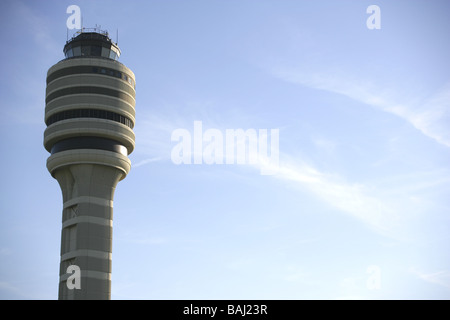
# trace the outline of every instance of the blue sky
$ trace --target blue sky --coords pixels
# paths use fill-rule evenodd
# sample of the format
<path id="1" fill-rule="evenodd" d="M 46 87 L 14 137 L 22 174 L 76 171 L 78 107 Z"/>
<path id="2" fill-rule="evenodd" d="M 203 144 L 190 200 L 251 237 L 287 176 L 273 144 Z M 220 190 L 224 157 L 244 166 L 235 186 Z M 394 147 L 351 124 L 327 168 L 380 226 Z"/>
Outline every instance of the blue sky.
<path id="1" fill-rule="evenodd" d="M 112 289 L 112 299 L 450 299 L 450 202 L 450 56 L 448 1 L 268 1 L 6 1 L 1 1 L 0 99 L 3 174 L 1 182 L 0 221 L 0 299 L 57 299 L 62 200 L 58 183 L 50 176 L 45 165 L 48 154 L 43 146 L 46 71 L 62 58 L 66 36 L 67 6 L 75 4 L 81 8 L 84 27 L 100 25 L 115 39 L 118 28 L 122 62 L 136 73 L 136 150 L 129 156 L 134 166 L 126 179 L 120 182 L 115 192 Z M 276 175 L 261 175 L 258 167 L 250 165 L 175 165 L 171 159 L 171 133 L 179 127 L 193 132 L 194 121 L 202 121 L 203 129 L 279 129 L 279 169 Z M 381 8 L 381 30 L 367 29 L 367 6 L 374 4 Z M 369 285 L 373 279 L 380 280 L 376 287 Z"/>

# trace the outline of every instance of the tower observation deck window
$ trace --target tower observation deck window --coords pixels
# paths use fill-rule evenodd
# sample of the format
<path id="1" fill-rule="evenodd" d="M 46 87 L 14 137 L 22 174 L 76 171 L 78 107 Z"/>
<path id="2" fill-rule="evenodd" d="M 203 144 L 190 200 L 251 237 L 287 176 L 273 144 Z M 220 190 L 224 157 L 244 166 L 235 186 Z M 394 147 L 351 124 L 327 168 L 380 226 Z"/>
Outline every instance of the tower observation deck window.
<path id="1" fill-rule="evenodd" d="M 95 45 L 91 47 L 91 55 L 94 56 L 101 56 L 102 47 L 100 46 L 95 46 Z"/>
<path id="2" fill-rule="evenodd" d="M 73 50 L 73 56 L 81 56 L 81 47 L 77 46 L 79 47 L 74 47 Z"/>
<path id="3" fill-rule="evenodd" d="M 101 56 L 105 58 L 109 58 L 110 50 L 110 49 L 103 47 L 101 49 Z"/>
<path id="4" fill-rule="evenodd" d="M 89 46 L 82 46 L 81 49 L 81 55 L 84 56 L 90 56 L 91 50 L 90 51 L 91 47 Z"/>

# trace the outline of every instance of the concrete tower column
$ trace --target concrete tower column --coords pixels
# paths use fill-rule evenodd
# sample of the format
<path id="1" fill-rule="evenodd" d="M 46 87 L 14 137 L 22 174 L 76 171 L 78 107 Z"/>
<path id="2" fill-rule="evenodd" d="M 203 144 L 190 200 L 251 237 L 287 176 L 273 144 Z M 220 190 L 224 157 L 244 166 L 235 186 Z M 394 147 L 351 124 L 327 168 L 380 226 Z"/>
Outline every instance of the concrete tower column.
<path id="1" fill-rule="evenodd" d="M 44 133 L 44 146 L 51 154 L 47 161 L 47 168 L 60 185 L 63 197 L 59 299 L 111 299 L 113 197 L 118 182 L 126 177 L 132 166 L 127 156 L 133 151 L 135 137 L 132 129 L 135 122 L 135 78 L 132 71 L 117 61 L 120 54 L 119 48 L 103 32 L 82 32 L 65 44 L 64 51 L 66 58 L 50 68 L 47 77 L 45 120 L 47 127 Z M 66 283 L 69 276 L 66 269 L 71 265 L 77 266 L 80 271 L 80 288 L 69 288 Z"/>

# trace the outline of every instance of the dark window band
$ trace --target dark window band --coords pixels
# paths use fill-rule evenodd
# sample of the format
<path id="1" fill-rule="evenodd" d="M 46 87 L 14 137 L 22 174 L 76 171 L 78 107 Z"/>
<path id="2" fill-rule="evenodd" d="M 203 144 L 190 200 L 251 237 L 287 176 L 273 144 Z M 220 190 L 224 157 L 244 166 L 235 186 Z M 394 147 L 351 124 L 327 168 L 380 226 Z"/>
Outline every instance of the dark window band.
<path id="1" fill-rule="evenodd" d="M 90 118 L 105 119 L 110 120 L 121 123 L 127 126 L 133 130 L 134 125 L 133 121 L 127 117 L 114 112 L 104 110 L 92 109 L 74 109 L 72 110 L 68 110 L 57 113 L 51 116 L 47 119 L 46 124 L 48 126 L 59 121 L 76 118 Z"/>
<path id="2" fill-rule="evenodd" d="M 56 91 L 47 96 L 46 100 L 46 104 L 55 99 L 62 96 L 74 94 L 98 94 L 110 96 L 119 98 L 129 103 L 133 106 L 135 105 L 135 100 L 131 97 L 123 92 L 112 89 L 100 87 L 88 86 L 74 86 L 72 87 L 65 88 Z"/>
<path id="3" fill-rule="evenodd" d="M 117 141 L 105 138 L 82 136 L 79 137 L 71 138 L 60 141 L 54 144 L 51 150 L 51 154 L 53 154 L 64 151 L 76 149 L 96 149 L 110 151 L 122 154 L 126 156 L 129 154 L 126 147 L 122 145 Z"/>
<path id="4" fill-rule="evenodd" d="M 61 77 L 69 75 L 80 74 L 92 74 L 92 73 L 105 75 L 117 78 L 127 82 L 135 89 L 135 83 L 132 77 L 128 74 L 113 69 L 100 67 L 86 66 L 74 66 L 58 70 L 50 74 L 46 79 L 47 85 L 52 81 Z"/>

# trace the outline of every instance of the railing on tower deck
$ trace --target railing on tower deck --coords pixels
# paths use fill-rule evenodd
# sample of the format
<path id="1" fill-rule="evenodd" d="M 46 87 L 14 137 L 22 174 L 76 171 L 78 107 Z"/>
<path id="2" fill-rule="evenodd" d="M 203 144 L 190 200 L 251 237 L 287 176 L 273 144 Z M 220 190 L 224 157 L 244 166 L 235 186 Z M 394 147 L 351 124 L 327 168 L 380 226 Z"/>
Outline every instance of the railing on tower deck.
<path id="1" fill-rule="evenodd" d="M 71 41 L 75 38 L 81 34 L 86 33 L 95 33 L 100 34 L 107 37 L 112 43 L 112 41 L 109 37 L 109 32 L 106 30 L 101 30 L 101 26 L 96 26 L 92 28 L 89 28 L 83 27 L 75 32 L 69 40 L 69 29 L 67 29 L 67 38 L 66 43 L 70 42 Z M 116 46 L 118 44 L 118 40 L 117 38 L 115 43 L 113 42 Z M 117 36 L 118 38 L 118 33 Z"/>

